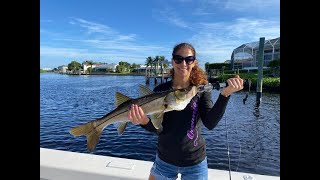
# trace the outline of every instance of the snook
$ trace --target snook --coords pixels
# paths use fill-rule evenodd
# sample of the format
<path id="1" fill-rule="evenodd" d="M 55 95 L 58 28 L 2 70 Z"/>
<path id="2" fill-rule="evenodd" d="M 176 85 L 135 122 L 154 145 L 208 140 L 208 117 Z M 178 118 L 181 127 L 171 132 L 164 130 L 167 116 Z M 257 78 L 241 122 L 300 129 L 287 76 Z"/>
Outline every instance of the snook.
<path id="1" fill-rule="evenodd" d="M 119 128 L 117 128 L 119 136 L 123 133 L 129 121 L 127 117 L 128 110 L 129 110 L 132 104 L 136 104 L 140 106 L 146 115 L 150 115 L 151 121 L 156 129 L 160 128 L 163 120 L 163 114 L 166 112 L 175 110 L 179 111 L 184 109 L 194 96 L 197 94 L 198 90 L 196 86 L 191 86 L 187 88 L 183 89 L 177 89 L 160 92 L 156 93 L 144 86 L 140 84 L 140 91 L 141 97 L 134 99 L 128 97 L 116 91 L 116 102 L 115 100 L 116 109 L 110 112 L 101 118 L 97 119 L 71 129 L 70 132 L 73 136 L 79 136 L 83 135 L 87 136 L 87 147 L 89 151 L 93 151 L 98 143 L 101 135 L 104 128 L 113 123 L 120 122 Z"/>

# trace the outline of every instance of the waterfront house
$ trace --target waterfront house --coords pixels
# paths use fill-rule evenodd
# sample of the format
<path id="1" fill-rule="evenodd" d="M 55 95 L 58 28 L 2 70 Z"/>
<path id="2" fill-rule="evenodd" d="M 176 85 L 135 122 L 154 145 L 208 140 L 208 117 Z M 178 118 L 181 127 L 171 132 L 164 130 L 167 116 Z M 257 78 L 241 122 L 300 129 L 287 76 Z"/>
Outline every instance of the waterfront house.
<path id="1" fill-rule="evenodd" d="M 247 43 L 240 46 L 233 50 L 231 57 L 231 69 L 249 69 L 247 70 L 254 69 L 258 69 L 259 41 L 248 43 Z M 263 52 L 263 68 L 267 68 L 268 65 L 270 61 L 276 60 L 280 60 L 280 37 L 273 39 L 265 40 Z"/>
<path id="2" fill-rule="evenodd" d="M 93 68 L 92 69 L 96 67 L 97 65 L 97 63 L 93 63 L 91 64 L 90 62 L 86 61 L 82 63 L 82 66 L 83 72 L 86 72 L 89 67 Z"/>
<path id="3" fill-rule="evenodd" d="M 61 73 L 67 73 L 68 69 L 68 66 L 66 65 L 60 65 L 62 66 L 58 66 L 58 72 Z"/>
<path id="4" fill-rule="evenodd" d="M 96 64 L 96 65 L 93 69 L 94 72 L 98 72 L 96 71 L 103 72 L 116 72 L 116 66 L 117 68 L 118 64 L 113 64 L 115 63 L 110 64 L 106 63 L 98 63 L 100 64 Z"/>

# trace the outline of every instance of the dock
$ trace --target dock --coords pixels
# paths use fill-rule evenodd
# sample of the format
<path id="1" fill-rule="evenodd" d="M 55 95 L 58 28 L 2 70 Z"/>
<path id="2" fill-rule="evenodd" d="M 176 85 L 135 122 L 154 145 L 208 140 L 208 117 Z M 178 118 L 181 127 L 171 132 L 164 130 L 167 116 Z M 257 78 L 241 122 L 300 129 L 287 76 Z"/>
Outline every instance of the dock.
<path id="1" fill-rule="evenodd" d="M 158 79 L 160 79 L 160 82 L 161 84 L 168 81 L 169 77 L 170 78 L 172 77 L 169 75 L 163 75 L 165 76 L 159 75 L 156 76 L 152 75 L 148 75 L 150 76 L 145 76 L 146 84 L 149 84 L 150 83 L 150 79 L 154 79 L 154 84 L 158 84 Z"/>

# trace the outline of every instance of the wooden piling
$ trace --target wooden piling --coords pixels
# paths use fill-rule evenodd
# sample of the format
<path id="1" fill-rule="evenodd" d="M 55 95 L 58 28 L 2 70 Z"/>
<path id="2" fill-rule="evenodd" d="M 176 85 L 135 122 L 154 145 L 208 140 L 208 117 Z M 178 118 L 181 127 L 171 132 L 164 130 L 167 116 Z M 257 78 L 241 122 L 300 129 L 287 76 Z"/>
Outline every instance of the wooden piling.
<path id="1" fill-rule="evenodd" d="M 259 107 L 262 99 L 262 85 L 263 73 L 263 69 L 264 53 L 264 48 L 265 38 L 263 37 L 261 37 L 259 43 L 258 61 L 258 72 L 257 87 L 256 94 L 257 92 L 256 101 L 256 105 Z"/>

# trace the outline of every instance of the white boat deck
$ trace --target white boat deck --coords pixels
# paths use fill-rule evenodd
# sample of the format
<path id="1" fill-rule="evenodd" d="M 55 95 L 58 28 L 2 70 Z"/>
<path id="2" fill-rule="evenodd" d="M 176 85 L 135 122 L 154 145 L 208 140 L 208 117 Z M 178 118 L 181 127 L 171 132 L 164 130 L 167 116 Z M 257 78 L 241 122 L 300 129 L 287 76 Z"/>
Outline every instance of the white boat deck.
<path id="1" fill-rule="evenodd" d="M 42 148 L 40 148 L 40 180 L 147 180 L 153 163 L 154 162 L 112 157 L 108 156 L 95 155 L 83 153 L 79 153 L 57 150 Z M 246 173 L 238 172 L 231 172 L 231 176 L 232 180 L 280 180 L 280 177 L 276 176 L 270 176 Z M 209 179 L 220 180 L 229 180 L 229 171 L 209 169 Z"/>

